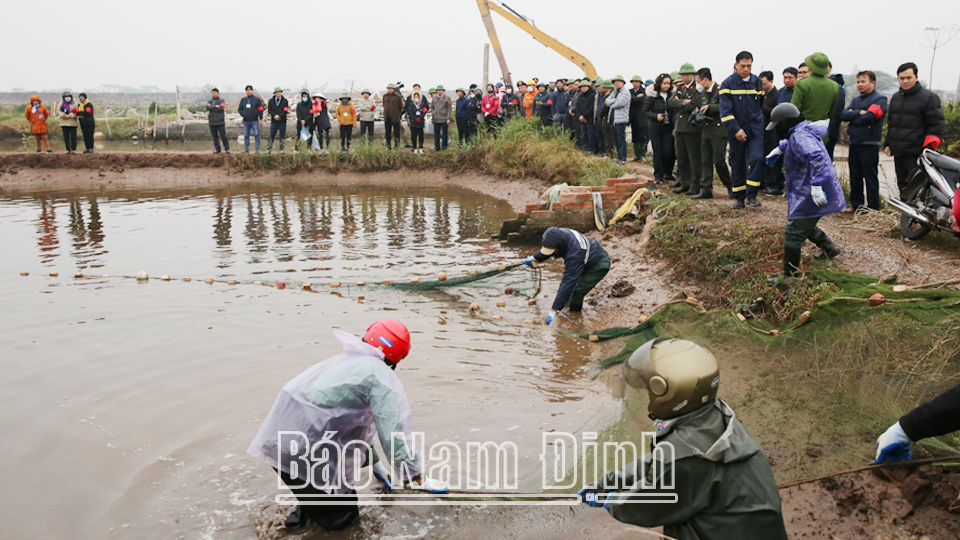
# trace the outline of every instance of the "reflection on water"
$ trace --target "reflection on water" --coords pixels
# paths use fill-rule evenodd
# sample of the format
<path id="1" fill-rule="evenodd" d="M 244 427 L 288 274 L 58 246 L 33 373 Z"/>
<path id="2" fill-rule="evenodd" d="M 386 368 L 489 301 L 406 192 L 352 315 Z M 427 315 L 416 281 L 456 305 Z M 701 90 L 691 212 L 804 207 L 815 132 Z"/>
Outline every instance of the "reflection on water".
<path id="1" fill-rule="evenodd" d="M 510 441 L 518 446 L 521 488 L 540 489 L 541 432 L 596 430 L 618 407 L 583 378 L 595 346 L 550 328 L 521 323 L 526 318 L 543 318 L 557 283 L 559 265 L 548 267 L 541 304 L 531 308 L 523 297 L 508 296 L 502 287 L 449 289 L 421 293 L 369 286 L 317 291 L 203 283 L 203 277 L 324 282 L 391 279 L 464 271 L 520 260 L 525 254 L 489 239 L 512 213 L 507 204 L 465 190 L 380 187 L 311 187 L 271 188 L 254 185 L 163 191 L 72 191 L 16 196 L 0 191 L 0 305 L 0 432 L 18 441 L 0 448 L 0 537 L 36 537 L 37 521 L 23 516 L 56 515 L 57 519 L 43 525 L 45 538 L 255 538 L 253 515 L 278 493 L 272 471 L 243 453 L 283 383 L 339 349 L 330 333 L 334 327 L 360 334 L 374 319 L 400 318 L 412 331 L 414 350 L 397 371 L 411 400 L 415 429 L 425 432 L 427 442 Z M 337 538 L 418 534 L 410 522 L 432 518 L 390 508 L 364 509 L 363 523 Z M 131 275 L 142 268 L 154 276 L 193 277 L 194 282 L 67 277 L 95 267 L 95 274 Z M 480 301 L 481 315 L 470 315 L 466 306 Z"/>
<path id="2" fill-rule="evenodd" d="M 69 255 L 69 271 L 113 267 L 116 274 L 144 268 L 161 274 L 177 271 L 201 272 L 216 268 L 224 275 L 239 276 L 261 275 L 276 272 L 315 272 L 312 277 L 350 277 L 362 268 L 387 271 L 395 277 L 400 269 L 411 270 L 420 264 L 464 266 L 496 263 L 501 257 L 498 243 L 489 239 L 498 232 L 500 223 L 513 215 L 508 205 L 464 190 L 417 190 L 372 187 L 355 189 L 324 188 L 280 190 L 251 187 L 245 190 L 225 189 L 194 193 L 188 199 L 179 194 L 146 191 L 91 195 L 77 192 L 47 193 L 33 197 L 0 197 L 8 227 L 30 218 L 36 223 L 34 235 L 42 264 L 52 269 L 63 264 L 57 261 L 61 254 Z M 12 230 L 13 245 L 7 260 L 24 261 L 24 232 Z M 214 264 L 184 265 L 184 261 L 204 262 L 209 256 Z M 212 228 L 212 245 L 204 241 L 208 228 Z M 62 245 L 59 237 L 66 231 L 71 241 Z M 152 257 L 150 253 L 176 256 Z M 449 248 L 457 246 L 456 257 Z M 351 261 L 367 261 L 358 266 Z"/>

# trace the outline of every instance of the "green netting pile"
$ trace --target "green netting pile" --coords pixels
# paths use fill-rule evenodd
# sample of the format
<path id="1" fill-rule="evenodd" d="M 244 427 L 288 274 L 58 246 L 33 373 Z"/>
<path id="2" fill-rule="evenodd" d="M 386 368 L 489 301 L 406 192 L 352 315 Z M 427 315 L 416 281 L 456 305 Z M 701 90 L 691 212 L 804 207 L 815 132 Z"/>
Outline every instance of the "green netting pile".
<path id="1" fill-rule="evenodd" d="M 659 336 L 654 327 L 660 319 L 655 317 L 632 327 L 614 327 L 591 333 L 579 334 L 572 334 L 581 339 L 591 340 L 591 336 L 595 336 L 594 340 L 600 342 L 625 337 L 629 337 L 620 352 L 613 356 L 602 360 L 599 364 L 600 369 L 604 369 L 623 362 L 638 348 L 648 341 Z"/>
<path id="2" fill-rule="evenodd" d="M 401 290 L 426 291 L 464 287 L 497 289 L 512 295 L 535 297 L 539 293 L 540 283 L 540 274 L 539 269 L 530 268 L 522 264 L 515 264 L 504 267 L 502 271 L 498 268 L 470 275 L 449 277 L 442 281 L 438 279 L 420 281 L 416 283 L 408 282 L 391 282 L 388 287 Z"/>

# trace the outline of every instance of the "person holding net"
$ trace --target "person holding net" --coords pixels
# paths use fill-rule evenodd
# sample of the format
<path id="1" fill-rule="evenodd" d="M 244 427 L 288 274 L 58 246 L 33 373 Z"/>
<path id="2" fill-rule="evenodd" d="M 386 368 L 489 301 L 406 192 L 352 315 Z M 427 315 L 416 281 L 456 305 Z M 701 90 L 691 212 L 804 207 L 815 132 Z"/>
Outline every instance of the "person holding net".
<path id="1" fill-rule="evenodd" d="M 363 339 L 339 330 L 333 332 L 345 351 L 309 368 L 286 384 L 246 452 L 274 468 L 283 482 L 296 496 L 299 502 L 285 522 L 287 530 L 295 530 L 312 523 L 330 531 L 344 529 L 359 517 L 357 492 L 346 482 L 355 482 L 357 469 L 371 465 L 375 477 L 388 489 L 393 489 L 394 480 L 373 449 L 374 438 L 378 437 L 385 452 L 392 452 L 391 462 L 402 487 L 407 479 L 407 488 L 433 493 L 448 492 L 447 487 L 421 473 L 422 466 L 412 432 L 412 411 L 402 385 L 394 370 L 410 351 L 409 330 L 399 321 L 388 319 L 371 324 Z M 311 461 L 322 455 L 327 459 L 310 466 Z"/>
<path id="2" fill-rule="evenodd" d="M 910 449 L 913 443 L 926 438 L 940 436 L 960 430 L 960 385 L 957 385 L 935 398 L 915 408 L 903 416 L 877 439 L 875 464 L 912 460 Z"/>
<path id="3" fill-rule="evenodd" d="M 584 298 L 609 272 L 611 264 L 610 257 L 597 241 L 586 237 L 580 232 L 567 228 L 550 227 L 543 234 L 540 250 L 522 261 L 527 266 L 536 267 L 551 257 L 558 257 L 564 259 L 564 271 L 557 295 L 547 318 L 547 325 L 551 324 L 561 310 L 569 303 L 570 312 L 581 312 Z"/>

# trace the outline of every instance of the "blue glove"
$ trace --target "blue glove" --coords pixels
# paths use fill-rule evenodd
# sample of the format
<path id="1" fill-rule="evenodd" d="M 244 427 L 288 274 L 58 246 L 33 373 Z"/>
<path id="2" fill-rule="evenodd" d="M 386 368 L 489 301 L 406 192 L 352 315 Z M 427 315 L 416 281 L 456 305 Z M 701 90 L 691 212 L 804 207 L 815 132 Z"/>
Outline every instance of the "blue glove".
<path id="1" fill-rule="evenodd" d="M 600 507 L 597 501 L 598 492 L 596 487 L 587 486 L 578 491 L 578 495 L 581 497 L 581 501 L 585 504 L 592 508 L 596 508 Z"/>
<path id="2" fill-rule="evenodd" d="M 536 262 L 535 258 L 531 255 L 522 261 L 522 264 L 526 265 L 530 267 L 534 267 L 536 263 Z"/>
<path id="3" fill-rule="evenodd" d="M 877 439 L 877 454 L 875 464 L 912 460 L 910 449 L 912 442 L 903 430 L 898 421 L 893 425 Z"/>
<path id="4" fill-rule="evenodd" d="M 775 165 L 777 161 L 782 154 L 782 151 L 777 147 L 769 153 L 766 157 L 765 161 L 766 165 L 771 166 Z"/>
<path id="5" fill-rule="evenodd" d="M 392 484 L 390 477 L 389 470 L 385 467 L 381 461 L 377 461 L 372 467 L 373 474 L 377 480 L 381 482 L 388 490 L 392 490 Z"/>
<path id="6" fill-rule="evenodd" d="M 557 312 L 555 310 L 551 310 L 548 315 L 547 319 L 546 320 L 547 325 L 549 325 L 555 320 Z"/>

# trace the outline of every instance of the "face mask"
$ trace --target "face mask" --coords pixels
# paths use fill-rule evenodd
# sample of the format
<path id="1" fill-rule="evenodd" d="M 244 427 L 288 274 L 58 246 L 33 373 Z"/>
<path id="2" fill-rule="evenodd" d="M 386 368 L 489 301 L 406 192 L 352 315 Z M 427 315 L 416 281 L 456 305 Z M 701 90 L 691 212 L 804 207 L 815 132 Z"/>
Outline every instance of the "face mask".
<path id="1" fill-rule="evenodd" d="M 488 93 L 491 94 L 495 91 L 491 89 L 492 90 L 487 90 Z"/>
<path id="2" fill-rule="evenodd" d="M 68 97 L 63 100 L 67 103 L 71 103 L 72 102 L 72 98 Z"/>
<path id="3" fill-rule="evenodd" d="M 344 104 L 347 104 L 349 100 L 344 98 L 344 99 L 339 100 Z"/>
<path id="4" fill-rule="evenodd" d="M 302 101 L 304 102 L 308 102 L 309 100 L 310 99 L 306 97 L 302 97 Z"/>
<path id="5" fill-rule="evenodd" d="M 701 84 L 697 83 L 696 85 L 696 89 L 698 92 L 702 92 L 704 88 Z"/>

